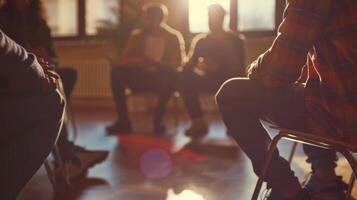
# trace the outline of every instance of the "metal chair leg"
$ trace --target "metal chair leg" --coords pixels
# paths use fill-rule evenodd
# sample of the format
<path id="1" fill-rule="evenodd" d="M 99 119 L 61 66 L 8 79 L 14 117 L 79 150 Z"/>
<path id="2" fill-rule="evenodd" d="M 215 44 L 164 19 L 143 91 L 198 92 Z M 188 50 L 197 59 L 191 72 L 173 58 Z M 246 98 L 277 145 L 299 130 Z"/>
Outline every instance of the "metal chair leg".
<path id="1" fill-rule="evenodd" d="M 174 123 L 175 131 L 173 132 L 177 133 L 178 132 L 179 118 L 179 100 L 180 94 L 178 92 L 174 92 L 174 96 L 173 94 L 174 100 Z"/>
<path id="2" fill-rule="evenodd" d="M 66 117 L 70 122 L 73 133 L 73 142 L 75 142 L 78 136 L 78 130 L 76 122 L 76 119 L 73 111 L 71 102 L 69 101 L 67 101 L 66 108 L 67 112 L 66 110 L 66 114 L 67 116 Z"/>
<path id="3" fill-rule="evenodd" d="M 55 175 L 52 170 L 50 164 L 48 160 L 46 159 L 44 162 L 44 164 L 46 171 L 47 174 L 49 179 L 54 191 L 56 192 L 57 191 L 57 187 L 55 179 L 54 180 Z"/>
<path id="4" fill-rule="evenodd" d="M 351 196 L 355 181 L 355 177 L 353 172 L 350 177 L 348 188 L 348 189 L 346 193 L 346 199 L 349 199 Z"/>
<path id="5" fill-rule="evenodd" d="M 288 160 L 289 164 L 291 164 L 296 151 L 298 143 L 296 142 L 294 142 L 292 148 L 290 152 L 289 159 Z"/>
<path id="6" fill-rule="evenodd" d="M 278 136 L 274 137 L 270 145 L 268 153 L 267 158 L 259 176 L 258 179 L 253 195 L 252 200 L 257 200 L 259 196 L 260 192 L 262 186 L 267 173 L 271 163 L 274 153 L 277 148 L 277 145 L 281 138 L 283 138 L 279 135 L 276 135 Z"/>
<path id="7" fill-rule="evenodd" d="M 70 185 L 69 176 L 67 171 L 61 158 L 61 157 L 57 144 L 54 147 L 54 153 L 56 158 L 61 171 L 63 177 L 66 185 L 68 186 Z"/>
<path id="8" fill-rule="evenodd" d="M 274 151 L 276 150 L 278 141 L 283 138 L 294 141 L 316 146 L 322 148 L 332 149 L 336 151 L 341 153 L 347 160 L 352 169 L 354 177 L 350 178 L 350 184 L 349 189 L 346 195 L 347 200 L 350 198 L 353 185 L 357 176 L 357 163 L 355 158 L 351 152 L 345 149 L 347 148 L 353 152 L 356 152 L 356 148 L 352 147 L 352 146 L 342 142 L 336 141 L 331 140 L 320 137 L 292 131 L 285 132 L 281 132 L 273 139 L 268 152 L 268 156 L 257 182 L 253 195 L 252 200 L 257 200 L 264 180 L 266 176 L 269 166 L 270 166 Z M 292 150 L 295 152 L 295 146 Z M 289 132 L 295 133 L 290 135 Z"/>

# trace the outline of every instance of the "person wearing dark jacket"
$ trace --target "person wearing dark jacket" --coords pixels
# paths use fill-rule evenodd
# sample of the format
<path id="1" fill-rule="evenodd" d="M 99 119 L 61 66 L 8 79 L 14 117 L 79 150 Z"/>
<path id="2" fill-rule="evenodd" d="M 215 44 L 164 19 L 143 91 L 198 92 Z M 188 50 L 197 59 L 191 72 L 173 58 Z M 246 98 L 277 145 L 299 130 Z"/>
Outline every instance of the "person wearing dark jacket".
<path id="1" fill-rule="evenodd" d="M 52 149 L 59 134 L 62 124 L 65 104 L 62 95 L 57 88 L 57 84 L 59 77 L 49 66 L 44 63 L 41 65 L 33 54 L 28 53 L 24 48 L 17 44 L 8 37 L 0 30 L 0 164 L 0 199 L 15 199 L 21 190 L 39 168 Z"/>
<path id="2" fill-rule="evenodd" d="M 185 46 L 183 38 L 180 32 L 170 27 L 166 24 L 166 20 L 168 13 L 167 8 L 161 4 L 154 3 L 143 6 L 143 15 L 141 21 L 141 27 L 133 31 L 118 62 L 113 66 L 111 76 L 111 81 L 114 100 L 116 105 L 117 119 L 112 125 L 107 127 L 108 134 L 120 134 L 131 133 L 133 129 L 127 106 L 127 101 L 124 89 L 129 88 L 135 91 L 148 91 L 157 93 L 158 97 L 158 102 L 155 110 L 154 123 L 154 132 L 161 134 L 165 132 L 165 127 L 162 122 L 163 116 L 165 112 L 165 108 L 168 101 L 175 89 L 176 78 L 177 74 L 177 69 L 182 63 L 183 58 L 185 54 Z"/>
<path id="3" fill-rule="evenodd" d="M 204 119 L 202 110 L 199 101 L 199 93 L 215 93 L 226 79 L 238 76 L 245 76 L 244 61 L 243 37 L 223 29 L 223 24 L 226 13 L 222 6 L 218 4 L 214 4 L 208 7 L 209 25 L 210 32 L 206 34 L 200 34 L 193 39 L 189 55 L 189 61 L 184 67 L 179 79 L 179 86 L 186 109 L 191 119 L 191 126 L 186 131 L 186 135 L 192 137 L 201 137 L 208 133 L 208 127 Z"/>
<path id="4" fill-rule="evenodd" d="M 0 8 L 0 27 L 3 31 L 5 33 L 16 42 L 21 45 L 29 51 L 33 53 L 38 57 L 47 61 L 55 67 L 56 72 L 60 75 L 63 85 L 64 95 L 67 101 L 70 101 L 70 96 L 75 84 L 77 75 L 76 71 L 70 68 L 59 68 L 54 48 L 50 30 L 44 17 L 43 6 L 41 0 L 7 0 Z M 103 161 L 107 157 L 108 153 L 107 151 L 90 151 L 76 145 L 69 141 L 67 131 L 66 124 L 65 122 L 58 140 L 58 145 L 61 156 L 65 164 L 65 167 L 70 168 L 69 173 L 70 178 L 75 178 L 84 174 L 92 166 Z"/>
<path id="5" fill-rule="evenodd" d="M 266 159 L 271 139 L 266 129 L 261 125 L 261 119 L 283 128 L 292 129 L 340 141 L 348 142 L 355 146 L 357 123 L 357 4 L 356 0 L 287 0 L 287 5 L 276 37 L 270 48 L 250 64 L 248 71 L 248 78 L 233 78 L 224 83 L 216 96 L 217 103 L 229 134 L 233 137 L 251 161 L 255 173 L 259 175 Z M 268 200 L 311 200 L 315 199 L 332 200 L 339 200 L 346 199 L 346 185 L 335 171 L 337 158 L 335 151 L 304 145 L 304 150 L 311 165 L 311 175 L 302 188 L 297 177 L 291 169 L 290 163 L 281 156 L 279 151 L 275 151 L 269 169 L 265 178 L 268 187 L 272 189 Z M 307 71 L 306 78 L 301 78 L 304 67 Z"/>

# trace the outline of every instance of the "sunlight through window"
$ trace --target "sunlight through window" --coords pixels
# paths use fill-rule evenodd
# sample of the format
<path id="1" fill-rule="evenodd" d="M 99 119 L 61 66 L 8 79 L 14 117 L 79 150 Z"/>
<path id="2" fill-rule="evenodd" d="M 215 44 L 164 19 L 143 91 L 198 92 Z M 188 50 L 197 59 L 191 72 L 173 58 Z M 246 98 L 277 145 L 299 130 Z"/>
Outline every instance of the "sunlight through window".
<path id="1" fill-rule="evenodd" d="M 247 31 L 268 30 L 275 30 L 275 0 L 238 0 L 238 30 L 243 31 Z"/>
<path id="2" fill-rule="evenodd" d="M 51 29 L 52 35 L 55 36 L 73 36 L 77 34 L 77 25 L 78 27 L 77 20 L 77 8 L 78 10 L 76 1 L 70 0 L 46 0 L 48 1 L 44 1 L 44 6 L 46 10 L 47 16 L 47 22 Z"/>
<path id="3" fill-rule="evenodd" d="M 165 200 L 205 200 L 202 195 L 199 194 L 191 190 L 185 190 L 179 194 L 177 195 L 174 193 L 172 189 L 169 189 L 168 192 L 167 199 Z"/>
<path id="4" fill-rule="evenodd" d="M 208 24 L 208 14 L 207 10 L 208 6 L 209 6 L 216 3 L 221 5 L 226 11 L 227 12 L 224 24 L 224 27 L 227 31 L 229 28 L 229 18 L 230 4 L 230 0 L 189 0 L 189 23 L 190 31 L 195 33 L 202 32 L 207 32 L 209 31 Z"/>

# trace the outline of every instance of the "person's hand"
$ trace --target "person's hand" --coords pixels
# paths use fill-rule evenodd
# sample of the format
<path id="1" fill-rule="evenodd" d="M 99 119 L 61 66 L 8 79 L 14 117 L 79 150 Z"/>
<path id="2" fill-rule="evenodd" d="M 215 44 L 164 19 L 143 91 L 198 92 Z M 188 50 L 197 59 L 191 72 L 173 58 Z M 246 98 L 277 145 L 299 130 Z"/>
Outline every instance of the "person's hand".
<path id="1" fill-rule="evenodd" d="M 196 65 L 193 69 L 193 70 L 196 74 L 200 76 L 204 76 L 206 74 L 206 70 L 207 66 L 206 67 L 205 59 L 203 57 L 199 57 Z"/>
<path id="2" fill-rule="evenodd" d="M 258 74 L 257 67 L 258 61 L 256 60 L 254 61 L 248 66 L 247 75 L 248 76 L 250 80 L 258 80 Z"/>
<path id="3" fill-rule="evenodd" d="M 41 59 L 38 59 L 39 62 L 42 67 L 45 74 L 45 78 L 43 82 L 43 89 L 45 92 L 50 90 L 54 90 L 59 88 L 59 85 L 60 77 L 55 70 L 55 68 L 54 66 L 49 64 L 48 62 L 43 59 L 39 58 Z"/>

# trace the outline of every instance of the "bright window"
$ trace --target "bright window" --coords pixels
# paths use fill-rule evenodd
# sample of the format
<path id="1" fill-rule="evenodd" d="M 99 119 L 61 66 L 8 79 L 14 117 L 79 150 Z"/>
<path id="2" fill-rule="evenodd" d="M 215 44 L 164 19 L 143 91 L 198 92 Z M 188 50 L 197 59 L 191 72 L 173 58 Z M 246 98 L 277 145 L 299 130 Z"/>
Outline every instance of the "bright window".
<path id="1" fill-rule="evenodd" d="M 275 29 L 275 0 L 238 0 L 238 30 L 241 31 L 263 31 L 261 30 L 267 31 Z"/>
<path id="2" fill-rule="evenodd" d="M 116 26 L 118 22 L 119 10 L 119 1 L 117 0 L 87 0 L 86 3 L 86 33 L 89 35 L 93 35 L 97 34 L 99 29 L 108 29 L 112 28 Z"/>
<path id="3" fill-rule="evenodd" d="M 230 0 L 189 0 L 189 24 L 190 32 L 195 32 L 193 33 L 202 32 L 207 32 L 209 31 L 208 24 L 208 11 L 207 9 L 209 5 L 214 4 L 214 3 L 219 4 L 225 9 L 227 13 L 225 18 L 224 27 L 224 28 L 228 30 L 229 28 L 229 22 Z"/>
<path id="4" fill-rule="evenodd" d="M 45 0 L 44 3 L 47 15 L 47 22 L 51 29 L 52 35 L 55 36 L 73 36 L 77 35 L 78 31 L 78 23 L 77 12 L 78 8 L 77 1 L 73 0 Z"/>

